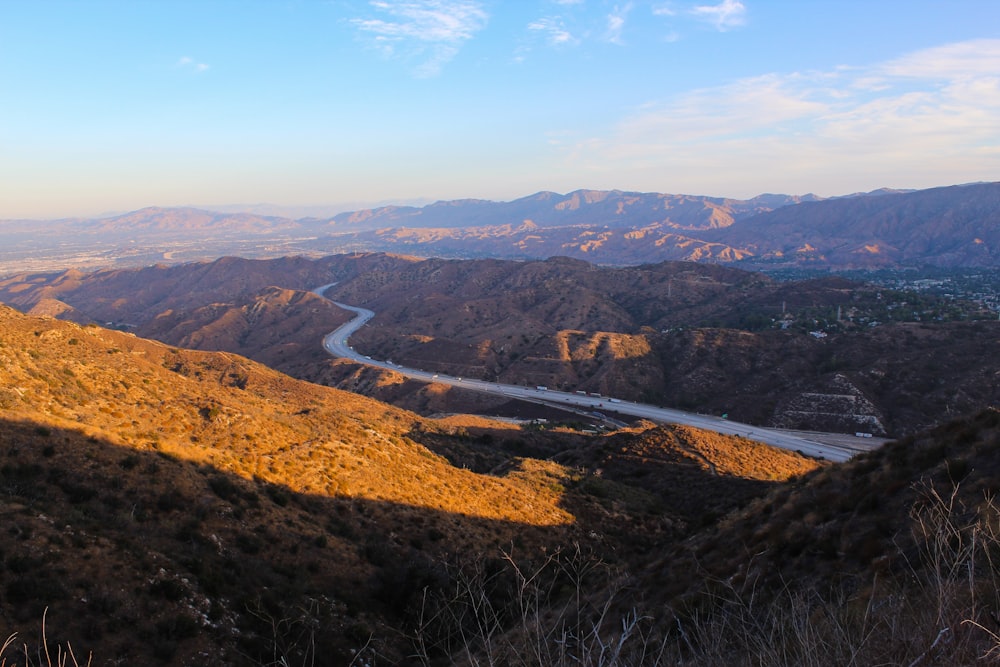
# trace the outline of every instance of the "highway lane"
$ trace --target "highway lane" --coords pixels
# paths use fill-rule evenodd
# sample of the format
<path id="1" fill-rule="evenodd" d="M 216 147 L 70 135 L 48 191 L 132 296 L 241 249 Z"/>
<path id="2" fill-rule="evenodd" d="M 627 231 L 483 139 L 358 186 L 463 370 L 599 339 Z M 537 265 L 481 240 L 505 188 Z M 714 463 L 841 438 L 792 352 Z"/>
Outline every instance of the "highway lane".
<path id="1" fill-rule="evenodd" d="M 325 336 L 322 347 L 331 355 L 349 359 L 358 363 L 391 370 L 413 379 L 444 384 L 468 390 L 501 395 L 511 398 L 530 401 L 592 414 L 596 413 L 613 412 L 648 419 L 655 422 L 683 424 L 724 434 L 740 436 L 804 454 L 833 461 L 845 461 L 855 454 L 870 449 L 860 442 L 857 447 L 842 446 L 818 442 L 802 436 L 775 429 L 745 424 L 709 415 L 705 415 L 582 392 L 568 392 L 538 387 L 527 387 L 452 376 L 435 372 L 402 367 L 388 360 L 374 360 L 353 350 L 348 343 L 349 337 L 368 322 L 376 314 L 371 310 L 332 301 L 335 305 L 356 314 L 353 319 Z M 316 288 L 313 292 L 320 296 L 336 282 Z"/>

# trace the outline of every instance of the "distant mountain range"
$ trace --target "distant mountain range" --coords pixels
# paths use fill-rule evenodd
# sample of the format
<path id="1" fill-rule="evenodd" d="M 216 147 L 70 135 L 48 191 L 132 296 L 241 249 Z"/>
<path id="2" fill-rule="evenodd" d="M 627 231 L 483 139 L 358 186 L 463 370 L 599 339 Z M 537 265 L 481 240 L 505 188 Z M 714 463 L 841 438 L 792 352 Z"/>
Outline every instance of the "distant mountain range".
<path id="1" fill-rule="evenodd" d="M 508 202 L 477 200 L 442 201 L 424 206 L 387 206 L 344 213 L 328 218 L 292 218 L 241 212 L 219 212 L 188 208 L 148 208 L 108 218 L 0 222 L 0 272 L 10 272 L 19 260 L 46 258 L 54 269 L 58 256 L 77 257 L 76 266 L 207 259 L 229 254 L 253 257 L 357 251 L 387 251 L 424 256 L 526 259 L 567 256 L 607 265 L 629 265 L 677 260 L 738 264 L 747 268 L 804 266 L 833 269 L 911 266 L 970 267 L 1000 265 L 1000 183 L 981 183 L 913 191 L 882 190 L 836 198 L 767 194 L 745 200 L 670 194 L 580 190 L 565 195 L 545 191 Z"/>

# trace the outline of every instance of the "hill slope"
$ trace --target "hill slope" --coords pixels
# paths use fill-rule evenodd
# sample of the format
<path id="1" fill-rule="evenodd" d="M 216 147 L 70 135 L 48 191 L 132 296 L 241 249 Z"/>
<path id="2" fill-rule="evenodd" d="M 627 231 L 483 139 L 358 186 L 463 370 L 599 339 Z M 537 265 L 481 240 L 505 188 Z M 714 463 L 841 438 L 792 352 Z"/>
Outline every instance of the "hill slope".
<path id="1" fill-rule="evenodd" d="M 726 267 L 670 262 L 626 268 L 606 268 L 563 257 L 534 263 L 491 260 L 427 260 L 381 255 L 341 255 L 316 260 L 297 258 L 264 261 L 227 258 L 209 263 L 99 272 L 22 275 L 0 281 L 0 299 L 25 310 L 80 321 L 111 322 L 173 345 L 239 353 L 300 378 L 359 391 L 425 413 L 501 409 L 495 401 L 409 382 L 329 359 L 318 344 L 323 335 L 345 321 L 348 315 L 325 300 L 301 290 L 336 281 L 328 297 L 374 309 L 378 316 L 351 340 L 370 356 L 457 375 L 589 391 L 680 408 L 729 415 L 738 421 L 812 430 L 905 434 L 999 401 L 996 321 L 965 321 L 982 315 L 950 300 L 878 288 L 838 278 L 785 282 Z"/>
<path id="2" fill-rule="evenodd" d="M 702 653 L 697 664 L 765 664 L 860 665 L 895 664 L 973 665 L 992 657 L 997 648 L 996 621 L 1000 606 L 995 556 L 1000 544 L 996 492 L 1000 485 L 1000 412 L 992 409 L 867 453 L 848 463 L 807 474 L 762 498 L 668 553 L 643 575 L 661 585 L 648 589 L 650 597 L 669 607 L 675 627 L 687 628 Z M 686 577 L 693 567 L 703 574 L 697 583 Z"/>
<path id="3" fill-rule="evenodd" d="M 96 651 L 97 664 L 264 664 L 275 659 L 308 660 L 313 650 L 330 664 L 349 664 L 353 650 L 366 645 L 386 661 L 397 662 L 408 649 L 404 622 L 418 612 L 423 588 L 445 591 L 454 584 L 452 568 L 505 548 L 532 554 L 589 539 L 596 553 L 645 553 L 690 531 L 687 512 L 666 506 L 653 489 L 595 477 L 543 458 L 603 440 L 565 432 L 526 431 L 510 425 L 482 420 L 467 423 L 430 420 L 355 395 L 294 380 L 236 355 L 180 350 L 120 332 L 28 316 L 0 306 L 0 508 L 11 538 L 0 550 L 0 620 L 32 645 L 45 607 L 50 640 Z M 816 465 L 793 454 L 768 449 L 778 469 L 802 472 Z M 742 504 L 774 482 L 765 480 L 762 487 L 727 499 L 720 512 Z M 732 477 L 762 477 L 760 469 L 728 470 Z"/>
<path id="4" fill-rule="evenodd" d="M 578 590 L 587 611 L 582 627 L 550 607 L 542 619 L 563 618 L 575 642 L 568 651 L 550 625 L 527 609 L 520 624 L 501 634 L 472 633 L 466 644 L 480 647 L 470 662 L 570 665 L 585 654 L 584 664 L 696 665 L 710 667 L 766 665 L 770 667 L 865 665 L 976 665 L 993 660 L 1000 647 L 997 551 L 1000 547 L 1000 510 L 994 497 L 1000 484 L 997 450 L 1000 445 L 1000 412 L 989 410 L 858 457 L 850 462 L 813 471 L 772 489 L 768 494 L 652 558 L 648 566 L 623 578 L 601 571 Z M 474 614 L 470 600 L 459 600 Z"/>
<path id="5" fill-rule="evenodd" d="M 827 267 L 856 268 L 927 265 L 943 267 L 998 266 L 1000 258 L 1000 183 L 985 183 L 908 192 L 801 203 L 735 222 L 722 234 L 710 231 L 705 238 L 726 243 L 742 249 L 753 256 L 753 263 L 792 264 L 809 264 Z"/>

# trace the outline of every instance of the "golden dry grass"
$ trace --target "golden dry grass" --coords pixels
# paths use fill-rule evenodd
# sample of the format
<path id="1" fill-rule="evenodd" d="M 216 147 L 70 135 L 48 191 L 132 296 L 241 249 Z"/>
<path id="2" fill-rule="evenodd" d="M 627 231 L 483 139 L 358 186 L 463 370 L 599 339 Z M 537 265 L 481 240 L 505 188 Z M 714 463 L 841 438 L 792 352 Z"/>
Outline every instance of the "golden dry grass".
<path id="1" fill-rule="evenodd" d="M 6 417 L 77 430 L 140 451 L 153 450 L 243 476 L 283 485 L 297 492 L 392 502 L 464 515 L 538 525 L 566 524 L 572 519 L 551 497 L 540 502 L 533 489 L 515 480 L 481 475 L 455 468 L 411 439 L 413 430 L 438 430 L 433 421 L 342 391 L 296 381 L 235 355 L 176 350 L 122 333 L 50 320 L 34 320 L 5 308 L 0 311 L 0 407 Z"/>
<path id="2" fill-rule="evenodd" d="M 219 645 L 259 652 L 277 644 L 267 633 L 304 609 L 300 628 L 323 621 L 324 636 L 341 651 L 377 632 L 387 638 L 419 601 L 423 586 L 445 591 L 450 580 L 439 568 L 515 547 L 529 558 L 562 545 L 584 542 L 629 564 L 658 551 L 685 528 L 667 493 L 609 473 L 620 460 L 669 481 L 697 507 L 733 479 L 783 477 L 809 464 L 792 455 L 767 451 L 740 439 L 715 438 L 691 429 L 640 426 L 617 435 L 596 437 L 528 430 L 505 422 L 467 416 L 430 419 L 343 391 L 298 381 L 236 355 L 175 349 L 120 332 L 24 315 L 0 306 L 0 485 L 6 491 L 0 509 L 14 541 L 0 550 L 0 607 L 25 624 L 37 619 L 37 605 L 49 599 L 74 646 L 100 646 L 106 654 L 135 662 L 192 660 Z M 545 460 L 560 451 L 586 454 L 583 460 Z M 146 642 L 141 651 L 128 645 L 133 633 Z M 75 614 L 74 600 L 84 600 L 85 615 Z M 402 657 L 388 640 L 381 650 Z M 607 469 L 589 471 L 586 460 Z"/>

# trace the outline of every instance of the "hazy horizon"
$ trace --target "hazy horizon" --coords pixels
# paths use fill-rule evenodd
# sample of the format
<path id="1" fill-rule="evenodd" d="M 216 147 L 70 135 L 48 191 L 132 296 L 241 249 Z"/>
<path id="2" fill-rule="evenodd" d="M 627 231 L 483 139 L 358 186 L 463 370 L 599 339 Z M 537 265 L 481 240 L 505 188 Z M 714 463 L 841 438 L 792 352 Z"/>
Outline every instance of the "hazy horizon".
<path id="1" fill-rule="evenodd" d="M 425 198 L 415 199 L 390 199 L 373 202 L 352 202 L 321 204 L 280 204 L 269 202 L 218 204 L 186 203 L 163 205 L 155 203 L 143 205 L 136 208 L 104 211 L 98 213 L 45 217 L 0 218 L 0 220 L 53 221 L 63 219 L 101 219 L 110 218 L 146 209 L 169 208 L 182 209 L 186 208 L 223 213 L 250 213 L 258 215 L 299 219 L 311 217 L 333 217 L 339 214 L 394 206 L 420 208 L 444 201 L 477 200 L 503 203 L 530 197 L 541 192 L 554 192 L 540 190 L 505 199 L 492 199 L 476 197 L 461 197 L 450 200 Z M 831 199 L 873 193 L 885 190 L 912 191 L 987 183 L 992 181 L 972 181 L 965 183 L 944 183 L 923 188 L 900 188 L 876 187 L 861 191 L 837 193 L 821 197 L 812 191 L 804 192 L 761 192 L 749 197 L 732 197 L 722 194 L 679 192 L 654 192 L 620 188 L 603 189 L 642 194 L 661 194 L 671 196 L 688 196 L 749 201 L 756 197 L 776 195 L 798 197 L 817 196 L 821 199 Z M 585 187 L 554 193 L 563 197 L 577 191 L 597 191 L 597 189 Z"/>
<path id="2" fill-rule="evenodd" d="M 133 209 L 112 210 L 91 214 L 74 215 L 46 218 L 0 218 L 0 221 L 22 220 L 31 221 L 54 221 L 62 219 L 104 219 L 123 215 L 145 209 L 192 209 L 223 213 L 250 213 L 258 215 L 298 219 L 310 217 L 333 217 L 342 213 L 396 206 L 420 208 L 444 201 L 476 200 L 503 203 L 530 197 L 543 191 L 537 191 L 502 200 L 471 197 L 458 198 L 452 200 L 416 199 L 387 200 L 376 202 L 354 202 L 325 204 L 287 205 L 264 202 L 238 204 L 181 204 L 171 205 L 149 204 Z M 617 188 L 618 191 L 645 194 L 661 194 L 671 196 L 688 196 L 737 200 L 750 200 L 762 196 L 785 196 L 802 197 L 816 194 L 813 192 L 788 193 L 780 192 L 761 192 L 751 197 L 739 198 L 704 193 L 664 192 L 655 193 Z M 913 191 L 917 189 L 879 187 L 864 191 L 839 193 L 819 198 L 828 199 L 866 194 L 886 190 Z M 929 189 L 961 186 L 987 182 L 986 181 L 942 184 L 919 189 Z M 563 192 L 555 192 L 561 197 L 576 191 L 597 191 L 591 188 L 576 188 Z"/>
<path id="3" fill-rule="evenodd" d="M 753 0 L 630 2 L 551 0 L 501 4 L 481 0 L 339 1 L 294 3 L 55 1 L 0 4 L 0 82 L 7 102 L 0 118 L 0 220 L 92 217 L 154 206 L 232 207 L 260 201 L 270 207 L 354 210 L 392 203 L 468 199 L 510 201 L 539 191 L 620 190 L 748 199 L 763 193 L 830 197 L 885 188 L 916 189 L 1000 179 L 1000 5 L 982 0 L 776 3 Z"/>

